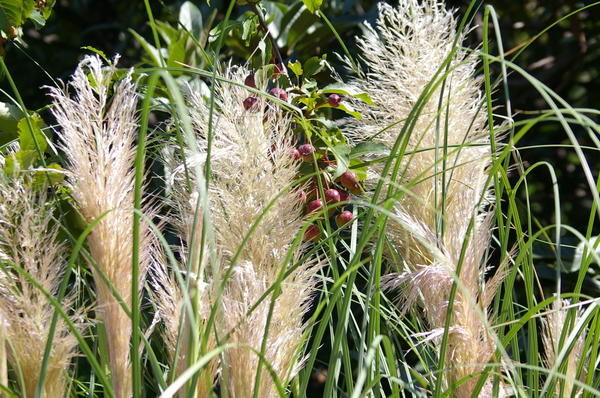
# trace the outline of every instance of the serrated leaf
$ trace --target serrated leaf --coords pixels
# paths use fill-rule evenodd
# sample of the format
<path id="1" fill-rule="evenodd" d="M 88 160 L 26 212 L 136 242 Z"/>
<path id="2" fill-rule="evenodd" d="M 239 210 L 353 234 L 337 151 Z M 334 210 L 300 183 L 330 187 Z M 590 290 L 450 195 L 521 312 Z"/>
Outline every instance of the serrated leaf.
<path id="1" fill-rule="evenodd" d="M 322 94 L 339 94 L 359 99 L 368 104 L 374 104 L 368 93 L 365 92 L 354 86 L 349 85 L 342 83 L 335 83 L 324 87 L 321 91 Z"/>
<path id="2" fill-rule="evenodd" d="M 350 158 L 356 158 L 364 155 L 371 154 L 389 154 L 389 148 L 385 145 L 381 143 L 369 142 L 364 142 L 357 145 L 353 148 L 350 154 Z"/>
<path id="3" fill-rule="evenodd" d="M 26 151 L 30 150 L 37 153 L 38 149 L 42 153 L 46 152 L 47 146 L 46 138 L 41 129 L 45 126 L 43 120 L 37 115 L 30 116 L 30 125 L 26 117 L 23 118 L 17 123 L 20 149 Z"/>
<path id="4" fill-rule="evenodd" d="M 306 7 L 311 13 L 315 13 L 320 8 L 322 4 L 322 0 L 302 0 L 302 1 Z"/>

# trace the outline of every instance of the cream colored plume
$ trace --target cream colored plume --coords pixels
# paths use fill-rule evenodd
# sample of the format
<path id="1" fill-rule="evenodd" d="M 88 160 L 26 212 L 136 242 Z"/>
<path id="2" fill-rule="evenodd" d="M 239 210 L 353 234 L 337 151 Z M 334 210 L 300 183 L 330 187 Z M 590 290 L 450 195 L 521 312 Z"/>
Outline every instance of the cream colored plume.
<path id="1" fill-rule="evenodd" d="M 138 127 L 136 107 L 138 98 L 135 84 L 129 74 L 113 84 L 111 89 L 112 79 L 116 78 L 115 66 L 104 68 L 99 58 L 88 56 L 82 60 L 67 87 L 62 90 L 49 88 L 54 101 L 53 113 L 58 123 L 58 132 L 63 150 L 67 158 L 68 186 L 83 218 L 89 223 L 102 217 L 89 236 L 87 240 L 93 260 L 129 309 L 131 304 L 134 165 Z M 131 395 L 130 347 L 131 321 L 97 270 L 93 268 L 97 297 L 97 311 L 106 328 L 111 375 L 116 396 L 125 398 Z M 149 258 L 149 239 L 148 228 L 143 228 L 140 258 L 140 275 L 143 282 Z"/>
<path id="2" fill-rule="evenodd" d="M 2 333 L 9 364 L 24 398 L 33 398 L 40 378 L 42 360 L 54 311 L 54 307 L 46 296 L 23 273 L 29 274 L 49 295 L 56 296 L 67 263 L 65 246 L 58 240 L 58 226 L 52 222 L 53 207 L 47 203 L 46 187 L 32 188 L 31 183 L 26 184 L 19 180 L 5 177 L 4 170 L 0 169 L 0 242 L 0 316 Z M 66 397 L 71 361 L 76 353 L 77 340 L 71 333 L 63 319 L 59 318 L 53 338 L 44 384 L 43 397 Z M 79 310 L 73 308 L 75 292 L 66 296 L 61 303 L 66 312 L 72 314 L 70 319 L 80 330 L 82 326 Z M 6 374 L 1 382 L 6 385 Z"/>
<path id="3" fill-rule="evenodd" d="M 400 0 L 397 7 L 380 3 L 376 28 L 367 25 L 366 33 L 357 40 L 367 71 L 366 77 L 352 83 L 369 94 L 376 105 L 355 104 L 363 119 L 348 122 L 346 126 L 354 140 L 361 141 L 373 138 L 391 148 L 397 140 L 407 139 L 406 152 L 400 161 L 399 174 L 390 182 L 391 174 L 378 176 L 399 189 L 393 211 L 397 217 L 388 223 L 387 233 L 398 255 L 389 257 L 402 260 L 400 264 L 392 264 L 400 271 L 386 276 L 389 286 L 399 287 L 405 308 L 417 305 L 423 308 L 431 339 L 437 341 L 433 336 L 440 335 L 445 322 L 449 294 L 458 265 L 462 264 L 449 333 L 449 348 L 446 360 L 446 386 L 481 371 L 496 350 L 487 325 L 487 306 L 501 280 L 501 274 L 486 287 L 484 281 L 485 255 L 488 244 L 491 220 L 486 209 L 491 196 L 488 186 L 488 169 L 491 157 L 489 132 L 486 126 L 486 108 L 482 104 L 481 82 L 475 75 L 477 60 L 474 54 L 460 48 L 462 36 L 458 38 L 458 47 L 447 69 L 442 65 L 453 49 L 457 26 L 453 12 L 446 10 L 442 2 L 431 0 Z M 455 396 L 469 397 L 476 382 L 477 376 L 455 387 Z M 409 117 L 419 98 L 431 81 L 432 87 L 422 109 L 415 116 Z M 414 126 L 401 135 L 401 129 L 414 121 Z M 481 396 L 487 396 L 491 386 L 486 384 Z M 465 253 L 461 262 L 463 244 Z"/>
<path id="4" fill-rule="evenodd" d="M 209 201 L 211 221 L 219 266 L 217 272 L 209 271 L 207 292 L 213 292 L 229 269 L 231 275 L 225 284 L 217 326 L 220 337 L 230 334 L 226 342 L 240 345 L 227 351 L 221 360 L 222 388 L 226 388 L 232 398 L 252 397 L 259 359 L 253 349 L 259 352 L 268 327 L 265 357 L 284 386 L 300 368 L 299 352 L 305 325 L 303 319 L 314 285 L 314 276 L 317 268 L 313 262 L 301 264 L 286 277 L 276 298 L 271 321 L 267 323 L 271 294 L 250 312 L 259 299 L 299 257 L 301 248 L 293 249 L 291 263 L 285 264 L 286 256 L 303 223 L 302 206 L 296 191 L 289 189 L 296 177 L 299 165 L 290 154 L 293 139 L 288 119 L 284 117 L 274 104 L 263 101 L 255 110 L 246 111 L 243 106 L 243 100 L 252 94 L 243 88 L 223 83 L 218 85 L 214 119 L 211 161 L 212 176 L 209 187 Z M 207 102 L 198 92 L 189 94 L 191 117 L 196 131 L 199 153 L 187 152 L 188 167 L 204 166 L 207 149 L 209 110 Z M 267 369 L 263 365 L 261 381 L 258 387 L 258 397 L 278 397 L 275 386 Z M 242 68 L 229 68 L 225 74 L 226 78 L 242 83 L 248 71 Z M 182 197 L 180 208 L 194 209 L 198 195 Z M 234 257 L 255 222 L 257 226 L 248 238 L 236 261 L 232 263 Z M 175 176 L 183 176 L 183 165 L 175 169 Z M 197 182 L 192 180 L 193 191 L 197 191 Z"/>
<path id="5" fill-rule="evenodd" d="M 543 329 L 542 339 L 545 356 L 546 365 L 550 369 L 556 366 L 558 370 L 557 358 L 562 348 L 560 344 L 561 335 L 567 325 L 567 315 L 569 308 L 570 300 L 557 299 L 553 304 L 552 311 L 547 314 L 542 323 Z M 581 360 L 585 358 L 583 354 L 586 336 L 585 330 L 579 335 L 571 349 L 563 360 L 566 361 L 566 368 L 564 371 L 565 378 L 557 378 L 558 382 L 555 388 L 554 397 L 578 397 L 582 395 L 582 390 L 576 391 L 574 380 L 585 382 L 585 365 L 582 373 L 577 378 L 577 371 L 580 364 Z M 582 311 L 578 310 L 572 324 L 578 324 L 581 318 Z M 568 336 L 567 334 L 563 343 L 566 344 Z"/>

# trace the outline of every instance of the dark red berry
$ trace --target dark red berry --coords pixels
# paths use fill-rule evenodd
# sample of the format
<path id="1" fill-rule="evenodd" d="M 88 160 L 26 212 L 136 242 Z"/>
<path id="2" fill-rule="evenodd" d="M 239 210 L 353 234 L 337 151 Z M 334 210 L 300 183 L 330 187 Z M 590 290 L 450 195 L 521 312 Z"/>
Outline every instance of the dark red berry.
<path id="1" fill-rule="evenodd" d="M 315 241 L 319 238 L 321 233 L 319 228 L 315 225 L 311 225 L 305 232 L 303 239 L 305 241 Z"/>
<path id="2" fill-rule="evenodd" d="M 351 211 L 345 210 L 337 216 L 335 220 L 338 227 L 341 227 L 349 222 L 353 220 L 353 215 Z"/>
<path id="3" fill-rule="evenodd" d="M 355 172 L 345 171 L 340 177 L 340 183 L 349 191 L 354 194 L 361 194 L 362 190 L 358 183 L 359 181 L 358 177 Z"/>
<path id="4" fill-rule="evenodd" d="M 350 200 L 350 196 L 349 192 L 348 192 L 344 190 L 339 190 L 340 197 L 340 201 L 345 202 Z"/>
<path id="5" fill-rule="evenodd" d="M 338 107 L 340 104 L 342 100 L 342 97 L 337 94 L 332 94 L 328 96 L 328 102 L 330 106 L 334 107 Z"/>
<path id="6" fill-rule="evenodd" d="M 255 97 L 247 97 L 243 102 L 244 109 L 247 111 L 256 112 L 259 110 L 259 99 Z"/>
<path id="7" fill-rule="evenodd" d="M 280 99 L 283 101 L 288 101 L 288 93 L 284 90 L 280 88 L 276 87 L 274 88 L 272 88 L 269 92 L 271 95 Z"/>
<path id="8" fill-rule="evenodd" d="M 356 173 L 349 171 L 345 171 L 340 177 L 340 181 L 343 186 L 349 189 L 349 188 L 358 183 L 358 177 Z"/>
<path id="9" fill-rule="evenodd" d="M 293 159 L 298 160 L 299 160 L 303 157 L 302 156 L 299 150 L 295 148 L 291 148 L 290 150 L 290 154 Z"/>
<path id="10" fill-rule="evenodd" d="M 335 189 L 327 189 L 324 193 L 325 199 L 327 203 L 336 203 L 340 201 L 341 197 L 339 191 Z"/>
<path id="11" fill-rule="evenodd" d="M 254 88 L 256 88 L 255 79 L 254 74 L 249 74 L 245 79 L 244 85 Z"/>
<path id="12" fill-rule="evenodd" d="M 307 213 L 311 213 L 316 212 L 322 209 L 323 207 L 323 203 L 320 199 L 316 199 L 311 201 L 307 204 Z"/>
<path id="13" fill-rule="evenodd" d="M 303 144 L 298 147 L 298 150 L 302 156 L 310 156 L 315 152 L 315 148 L 310 144 Z"/>

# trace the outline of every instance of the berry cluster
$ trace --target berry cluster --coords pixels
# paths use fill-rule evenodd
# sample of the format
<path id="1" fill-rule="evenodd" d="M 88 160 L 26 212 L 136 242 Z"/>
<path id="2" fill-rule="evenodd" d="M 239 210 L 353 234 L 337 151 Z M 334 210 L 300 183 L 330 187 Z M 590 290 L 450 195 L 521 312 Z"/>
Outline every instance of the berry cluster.
<path id="1" fill-rule="evenodd" d="M 346 171 L 334 181 L 327 172 L 322 174 L 323 182 L 325 186 L 322 195 L 316 179 L 311 182 L 308 192 L 303 190 L 297 193 L 300 200 L 305 205 L 306 215 L 320 213 L 327 204 L 329 217 L 335 216 L 335 222 L 338 227 L 342 227 L 352 221 L 354 216 L 350 210 L 344 209 L 344 205 L 350 202 L 350 194 L 360 194 L 362 190 L 359 184 L 359 179 L 356 173 L 350 171 Z M 319 169 L 325 169 L 331 167 L 335 168 L 335 160 L 330 159 L 326 150 L 319 151 L 310 143 L 305 143 L 290 149 L 290 155 L 293 159 L 304 162 L 309 169 L 315 160 Z M 262 98 L 253 94 L 243 100 L 243 106 L 246 111 L 255 113 L 261 110 Z M 304 241 L 317 241 L 320 236 L 320 228 L 314 223 L 305 231 Z M 267 92 L 272 96 L 287 103 L 289 99 L 287 90 L 278 87 L 273 87 Z M 343 99 L 340 95 L 334 93 L 328 95 L 321 104 L 327 104 L 332 107 L 339 107 Z M 255 76 L 252 72 L 245 79 L 244 84 L 249 87 L 257 89 Z M 265 122 L 268 118 L 269 110 L 265 114 Z M 318 109 L 323 105 L 317 105 Z"/>
<path id="2" fill-rule="evenodd" d="M 244 99 L 243 104 L 245 110 L 251 112 L 258 112 L 260 109 L 260 104 L 261 102 L 259 97 L 253 95 Z M 288 95 L 287 91 L 279 87 L 275 87 L 270 89 L 268 93 L 272 96 L 277 98 L 285 102 L 289 101 L 288 100 Z M 246 77 L 244 82 L 246 86 L 256 88 L 255 75 L 251 74 Z"/>
<path id="3" fill-rule="evenodd" d="M 350 193 L 357 194 L 362 193 L 359 183 L 358 177 L 354 172 L 346 171 L 333 183 L 323 192 L 323 197 L 321 197 L 318 187 L 314 183 L 308 194 L 302 190 L 299 197 L 306 202 L 306 214 L 311 214 L 321 212 L 326 204 L 333 207 L 328 210 L 328 216 L 333 216 L 338 210 L 339 212 L 335 217 L 335 222 L 338 227 L 342 227 L 353 220 L 353 213 L 349 210 L 344 209 L 343 205 L 348 203 L 350 199 Z M 320 230 L 318 226 L 313 224 L 306 231 L 304 237 L 304 241 L 315 241 L 319 239 L 320 235 Z M 338 185 L 342 185 L 344 189 L 339 188 Z"/>

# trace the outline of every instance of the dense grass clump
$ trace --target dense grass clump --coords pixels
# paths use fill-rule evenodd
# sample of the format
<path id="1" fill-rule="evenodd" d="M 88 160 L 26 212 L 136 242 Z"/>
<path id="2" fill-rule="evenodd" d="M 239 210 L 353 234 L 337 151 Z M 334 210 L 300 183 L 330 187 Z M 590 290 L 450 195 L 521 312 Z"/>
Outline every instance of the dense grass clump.
<path id="1" fill-rule="evenodd" d="M 3 57 L 0 65 L 13 91 L 15 137 L 0 148 L 0 394 L 12 397 L 298 397 L 590 397 L 599 395 L 600 312 L 598 299 L 585 294 L 600 260 L 596 234 L 600 202 L 598 172 L 586 156 L 600 149 L 596 110 L 576 109 L 518 65 L 518 58 L 506 59 L 494 9 L 471 3 L 463 17 L 438 0 L 401 0 L 395 5 L 380 3 L 374 24 L 365 23 L 356 41 L 360 53 L 354 56 L 316 2 L 298 3 L 299 10 L 316 13 L 339 42 L 344 69 L 336 70 L 324 55 L 286 61 L 270 25 L 275 9 L 252 2 L 241 20 L 231 23 L 232 4 L 221 21 L 202 26 L 202 12 L 187 1 L 181 8 L 181 27 L 155 20 L 149 2 L 145 2 L 153 43 L 132 32 L 148 55 L 146 63 L 124 70 L 98 50 L 83 58 L 68 81 L 48 88 L 48 110 L 27 111 Z M 560 182 L 550 162 L 526 163 L 520 143 L 540 123 L 560 125 L 593 200 L 586 227 L 561 222 Z M 547 103 L 547 110 L 527 118 L 512 112 L 508 81 L 518 75 Z M 528 178 L 539 171 L 550 175 L 547 189 L 554 195 L 553 224 L 543 224 L 533 215 Z M 240 28 L 247 47 L 252 48 L 243 63 L 220 55 Z M 482 44 L 466 47 L 477 11 L 482 17 Z M 555 274 L 554 284 L 540 284 L 541 259 L 550 257 Z M 39 17 L 25 11 L 19 21 L 47 17 L 53 4 L 36 4 Z M 560 282 L 565 272 L 577 275 L 573 287 Z M 582 131 L 595 147 L 579 143 Z M 17 41 L 18 28 L 2 33 Z M 323 84 L 318 74 L 327 74 L 333 84 Z"/>

